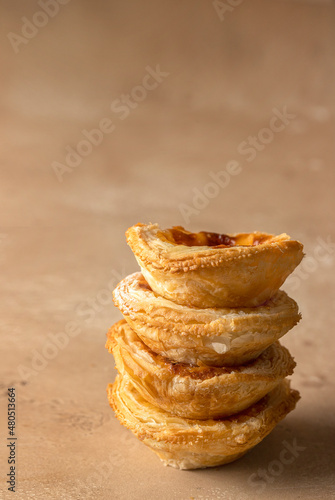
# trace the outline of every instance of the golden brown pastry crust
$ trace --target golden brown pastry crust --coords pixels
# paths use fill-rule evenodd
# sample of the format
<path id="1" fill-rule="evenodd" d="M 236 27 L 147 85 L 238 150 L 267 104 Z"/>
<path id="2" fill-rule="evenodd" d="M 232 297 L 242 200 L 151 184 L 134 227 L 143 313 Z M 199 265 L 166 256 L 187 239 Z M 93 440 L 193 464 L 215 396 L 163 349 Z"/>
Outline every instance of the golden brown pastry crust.
<path id="1" fill-rule="evenodd" d="M 256 358 L 267 347 L 286 333 L 300 320 L 297 303 L 284 292 L 279 291 L 264 305 L 257 308 L 219 309 L 209 308 L 205 309 L 193 308 L 176 304 L 154 293 L 146 282 L 141 273 L 134 273 L 121 281 L 114 291 L 114 301 L 131 327 L 152 350 L 177 362 L 192 364 L 204 364 L 216 366 L 225 366 L 241 364 Z"/>
<path id="2" fill-rule="evenodd" d="M 129 429 L 158 455 L 165 464 L 182 469 L 193 469 L 220 465 L 237 459 L 260 442 L 295 406 L 299 398 L 299 392 L 290 389 L 288 381 L 282 381 L 268 394 L 258 402 L 237 415 L 218 420 L 211 420 L 199 421 L 173 416 L 147 402 L 128 381 L 126 377 L 117 376 L 116 381 L 107 388 L 109 401 L 121 423 Z"/>
<path id="3" fill-rule="evenodd" d="M 277 236 L 259 232 L 228 235 L 219 235 L 205 232 L 191 233 L 179 227 L 163 230 L 156 224 L 137 224 L 126 231 L 127 241 L 133 252 L 149 285 L 158 294 L 179 304 L 202 308 L 211 307 L 256 307 L 272 297 L 303 258 L 303 246 L 300 242 L 292 240 L 286 233 Z"/>
<path id="4" fill-rule="evenodd" d="M 267 394 L 285 377 L 292 374 L 295 366 L 295 362 L 287 350 L 277 342 L 269 347 L 254 361 L 242 366 L 227 368 L 193 366 L 182 364 L 175 364 L 150 350 L 123 319 L 109 330 L 106 347 L 114 356 L 117 369 L 122 376 L 128 376 L 130 382 L 147 401 L 174 415 L 194 419 L 201 419 L 220 418 L 240 412 L 253 404 Z"/>

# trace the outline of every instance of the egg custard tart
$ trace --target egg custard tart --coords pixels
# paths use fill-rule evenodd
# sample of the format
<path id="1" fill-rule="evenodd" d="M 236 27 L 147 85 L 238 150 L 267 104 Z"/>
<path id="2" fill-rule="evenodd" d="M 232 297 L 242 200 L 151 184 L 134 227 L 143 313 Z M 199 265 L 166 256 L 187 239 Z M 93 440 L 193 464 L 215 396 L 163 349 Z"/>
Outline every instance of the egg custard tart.
<path id="1" fill-rule="evenodd" d="M 303 245 L 298 241 L 293 240 L 286 234 L 274 235 L 260 232 L 232 234 L 228 235 L 203 231 L 194 234 L 180 226 L 162 230 L 157 223 L 147 225 L 139 223 L 129 228 L 126 233 L 127 241 L 135 256 L 145 278 L 154 292 L 178 304 L 201 308 L 216 307 L 255 307 L 262 304 L 274 295 L 303 258 Z"/>
<path id="2" fill-rule="evenodd" d="M 154 451 L 166 465 L 181 469 L 193 469 L 217 466 L 231 462 L 239 458 L 265 438 L 272 430 L 295 406 L 299 398 L 299 392 L 290 389 L 289 382 L 285 380 L 281 382 L 269 393 L 259 401 L 247 409 L 235 415 L 221 419 L 196 420 L 177 417 L 153 405 L 140 395 L 125 375 L 123 378 L 118 375 L 114 383 L 109 385 L 107 389 L 109 401 L 121 423 L 133 432 L 140 440 Z"/>
<path id="3" fill-rule="evenodd" d="M 115 305 L 119 308 L 127 322 L 149 348 L 155 352 L 169 358 L 173 361 L 191 364 L 204 364 L 216 366 L 227 366 L 241 364 L 254 359 L 271 344 L 288 332 L 300 319 L 297 303 L 282 291 L 277 291 L 274 296 L 263 305 L 256 308 L 193 308 L 177 304 L 160 296 L 152 290 L 141 273 L 133 273 L 120 282 L 113 293 Z"/>
<path id="4" fill-rule="evenodd" d="M 140 339 L 123 319 L 109 330 L 106 347 L 114 356 L 118 372 L 123 376 L 127 376 L 131 384 L 144 399 L 175 416 L 201 420 L 229 416 L 244 410 L 259 400 L 269 392 L 284 378 L 293 373 L 295 363 L 287 349 L 276 342 L 269 347 L 255 360 L 247 364 L 228 368 L 197 366 L 175 363 L 151 351 Z"/>

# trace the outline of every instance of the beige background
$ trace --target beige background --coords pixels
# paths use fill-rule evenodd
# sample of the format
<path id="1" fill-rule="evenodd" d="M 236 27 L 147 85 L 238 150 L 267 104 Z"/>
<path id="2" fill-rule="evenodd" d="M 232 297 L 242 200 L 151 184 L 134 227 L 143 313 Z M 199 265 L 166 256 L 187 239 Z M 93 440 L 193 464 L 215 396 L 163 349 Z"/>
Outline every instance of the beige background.
<path id="1" fill-rule="evenodd" d="M 334 7 L 327 2 L 246 1 L 226 13 L 222 22 L 210 1 L 70 1 L 15 52 L 7 35 L 21 32 L 24 16 L 31 21 L 40 8 L 35 1 L 1 1 L 1 172 L 0 251 L 2 286 L 0 305 L 1 337 L 1 437 L 6 438 L 6 387 L 15 385 L 17 394 L 18 478 L 16 495 L 6 493 L 7 451 L 0 440 L 1 499 L 107 499 L 214 500 L 270 498 L 334 499 L 334 304 L 334 132 Z M 298 407 L 265 441 L 241 460 L 221 468 L 189 472 L 163 467 L 157 457 L 118 423 L 107 403 L 105 386 L 114 379 L 113 359 L 104 348 L 106 330 L 121 316 L 111 303 L 110 290 L 122 276 L 138 269 L 123 235 L 127 227 L 139 221 L 226 232 L 262 230 L 276 233 L 287 232 L 304 243 L 308 256 L 295 279 L 288 282 L 285 289 L 299 302 L 304 319 L 282 342 L 289 347 L 298 364 L 291 384 L 302 392 Z M 75 147 L 83 138 L 81 130 L 94 128 L 105 117 L 112 119 L 115 129 L 74 169 L 58 181 L 51 163 L 65 161 L 67 146 Z M 195 188 L 203 192 L 211 179 L 209 173 L 224 170 L 228 161 L 238 160 L 243 171 L 185 223 L 179 204 L 192 206 Z M 111 108 L 111 103 L 141 84 L 147 66 L 170 73 L 123 121 Z M 240 144 L 269 125 L 274 109 L 285 108 L 296 117 L 251 161 L 237 150 Z M 267 470 L 280 457 L 284 440 L 304 448 L 291 465 L 284 465 L 279 476 L 270 475 L 263 491 L 249 480 L 260 468 Z M 50 348 L 50 334 L 62 341 L 62 347 Z M 318 250 L 321 240 L 333 242 L 323 253 Z"/>

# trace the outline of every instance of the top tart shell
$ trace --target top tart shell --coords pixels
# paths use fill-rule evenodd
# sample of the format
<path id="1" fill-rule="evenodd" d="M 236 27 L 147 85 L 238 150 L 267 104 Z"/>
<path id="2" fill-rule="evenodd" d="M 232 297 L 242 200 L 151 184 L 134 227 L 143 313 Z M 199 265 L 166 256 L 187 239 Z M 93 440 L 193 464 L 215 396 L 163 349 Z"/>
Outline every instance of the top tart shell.
<path id="1" fill-rule="evenodd" d="M 163 230 L 156 224 L 137 224 L 126 231 L 127 240 L 141 268 L 143 274 L 154 292 L 179 304 L 202 308 L 211 307 L 257 307 L 273 296 L 303 258 L 303 245 L 299 242 L 291 239 L 287 234 L 275 235 L 258 232 L 227 235 L 206 232 L 192 233 L 179 226 Z"/>

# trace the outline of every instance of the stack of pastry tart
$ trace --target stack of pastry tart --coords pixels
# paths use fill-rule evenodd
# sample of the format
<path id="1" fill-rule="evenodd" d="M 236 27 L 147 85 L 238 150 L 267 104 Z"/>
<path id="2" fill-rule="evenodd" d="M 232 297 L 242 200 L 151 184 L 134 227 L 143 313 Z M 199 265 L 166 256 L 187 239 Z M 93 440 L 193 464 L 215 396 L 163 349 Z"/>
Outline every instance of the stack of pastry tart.
<path id="1" fill-rule="evenodd" d="M 279 289 L 287 277 L 300 262 L 303 256 L 303 245 L 284 234 L 277 236 L 259 232 L 228 235 L 204 232 L 192 233 L 180 227 L 163 230 L 156 224 L 138 224 L 127 230 L 127 240 L 141 268 L 141 273 L 135 273 L 125 278 L 114 291 L 114 302 L 125 317 L 109 330 L 106 346 L 114 356 L 118 373 L 115 382 L 107 387 L 108 398 L 119 420 L 147 445 L 155 451 L 165 464 L 182 469 L 193 469 L 225 464 L 240 457 L 257 444 L 294 408 L 300 393 L 291 389 L 286 377 L 292 374 L 295 363 L 288 350 L 277 341 L 301 320 L 296 302 Z"/>

